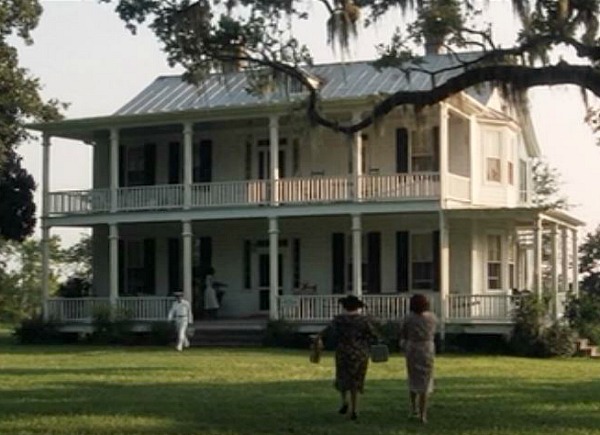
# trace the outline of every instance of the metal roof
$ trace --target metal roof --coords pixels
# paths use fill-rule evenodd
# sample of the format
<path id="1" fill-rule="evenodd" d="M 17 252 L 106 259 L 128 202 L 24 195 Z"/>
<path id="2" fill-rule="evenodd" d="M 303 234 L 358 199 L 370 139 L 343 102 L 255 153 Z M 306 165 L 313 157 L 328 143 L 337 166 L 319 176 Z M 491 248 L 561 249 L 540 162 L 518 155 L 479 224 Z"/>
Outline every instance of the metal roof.
<path id="1" fill-rule="evenodd" d="M 180 76 L 160 76 L 140 93 L 116 112 L 114 116 L 167 113 L 181 111 L 234 108 L 282 103 L 294 98 L 294 94 L 276 92 L 260 96 L 248 92 L 247 74 L 243 72 L 211 75 L 202 83 L 197 86 L 184 82 Z M 433 87 L 431 76 L 423 71 L 411 71 L 409 75 L 397 68 L 376 69 L 369 61 L 325 64 L 305 68 L 307 72 L 321 81 L 321 97 L 325 100 L 338 100 L 366 98 L 370 96 L 391 94 L 400 91 L 427 91 Z M 477 58 L 482 53 L 471 52 L 454 54 L 432 54 L 425 56 L 419 64 L 413 64 L 414 67 L 433 72 L 446 69 Z M 461 73 L 461 68 L 440 72 L 435 79 L 438 85 Z M 476 94 L 479 101 L 485 100 L 489 95 L 491 87 L 484 86 L 477 90 L 471 90 L 470 95 Z"/>

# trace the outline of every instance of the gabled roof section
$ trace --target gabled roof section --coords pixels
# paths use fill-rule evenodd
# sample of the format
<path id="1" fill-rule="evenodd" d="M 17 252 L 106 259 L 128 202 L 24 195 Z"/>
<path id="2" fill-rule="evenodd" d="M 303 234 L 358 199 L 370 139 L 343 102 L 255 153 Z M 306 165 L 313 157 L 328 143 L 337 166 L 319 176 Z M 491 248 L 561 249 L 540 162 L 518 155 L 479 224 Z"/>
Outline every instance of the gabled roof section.
<path id="1" fill-rule="evenodd" d="M 204 82 L 197 86 L 184 82 L 180 76 L 162 76 L 158 78 L 139 94 L 116 112 L 113 116 L 123 116 L 177 112 L 184 111 L 219 109 L 266 105 L 278 102 L 286 102 L 295 95 L 281 92 L 260 96 L 247 93 L 248 83 L 244 71 L 222 75 L 211 75 Z M 400 91 L 428 91 L 434 86 L 428 73 L 413 70 L 409 75 L 396 68 L 384 68 L 380 70 L 373 67 L 369 61 L 358 62 L 325 64 L 305 68 L 307 75 L 318 78 L 321 83 L 320 90 L 323 100 L 331 101 L 350 100 L 365 98 L 370 96 L 391 94 Z M 427 71 L 438 71 L 476 59 L 481 53 L 470 52 L 454 54 L 430 55 L 424 57 L 422 63 L 414 66 Z M 459 74 L 462 70 L 458 68 L 440 73 L 437 77 L 438 85 Z M 492 87 L 482 86 L 473 92 L 479 101 L 487 101 Z"/>

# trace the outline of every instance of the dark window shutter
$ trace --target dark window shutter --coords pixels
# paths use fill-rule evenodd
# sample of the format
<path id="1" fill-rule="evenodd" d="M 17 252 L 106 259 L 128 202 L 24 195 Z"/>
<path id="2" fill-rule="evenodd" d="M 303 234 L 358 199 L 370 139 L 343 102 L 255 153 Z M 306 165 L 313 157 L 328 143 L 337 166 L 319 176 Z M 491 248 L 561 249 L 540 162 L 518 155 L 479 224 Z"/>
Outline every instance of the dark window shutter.
<path id="1" fill-rule="evenodd" d="M 432 252 L 433 256 L 433 291 L 440 291 L 440 276 L 441 272 L 440 267 L 441 267 L 440 258 L 440 231 L 434 231 L 433 234 Z"/>
<path id="2" fill-rule="evenodd" d="M 125 284 L 125 244 L 124 240 L 119 239 L 118 242 L 118 291 L 119 295 L 123 295 L 126 293 Z"/>
<path id="3" fill-rule="evenodd" d="M 440 161 L 440 130 L 439 126 L 432 127 L 432 138 L 431 138 L 433 146 L 433 171 L 439 172 Z"/>
<path id="4" fill-rule="evenodd" d="M 124 145 L 119 145 L 118 166 L 118 183 L 119 187 L 124 187 L 126 184 L 126 175 L 125 171 L 126 167 L 126 149 Z"/>
<path id="5" fill-rule="evenodd" d="M 175 238 L 169 238 L 168 241 L 168 269 L 169 295 L 176 291 L 181 291 L 180 270 L 180 243 L 179 239 Z"/>
<path id="6" fill-rule="evenodd" d="M 396 130 L 396 173 L 408 173 L 408 130 L 405 128 L 400 128 Z"/>
<path id="7" fill-rule="evenodd" d="M 144 148 L 144 163 L 145 185 L 154 185 L 156 182 L 156 144 L 146 144 Z"/>
<path id="8" fill-rule="evenodd" d="M 168 180 L 169 184 L 179 184 L 181 176 L 181 144 L 178 142 L 171 142 L 169 145 L 169 167 Z"/>
<path id="9" fill-rule="evenodd" d="M 405 231 L 396 232 L 396 270 L 397 292 L 408 292 L 409 288 L 409 260 L 410 262 L 409 253 L 409 232 Z"/>
<path id="10" fill-rule="evenodd" d="M 337 294 L 344 293 L 345 287 L 345 235 L 342 233 L 332 233 L 332 293 Z"/>
<path id="11" fill-rule="evenodd" d="M 293 275 L 293 281 L 292 288 L 300 288 L 301 275 L 300 244 L 300 239 L 294 238 L 292 242 L 293 243 L 292 248 L 292 253 Z"/>
<path id="12" fill-rule="evenodd" d="M 252 178 L 252 140 L 251 138 L 247 138 L 245 146 L 245 179 L 248 180 Z"/>
<path id="13" fill-rule="evenodd" d="M 367 275 L 368 288 L 367 289 L 369 293 L 381 293 L 381 234 L 378 232 L 369 232 L 367 235 L 368 270 Z"/>
<path id="14" fill-rule="evenodd" d="M 145 275 L 144 286 L 146 294 L 155 294 L 155 276 L 156 270 L 155 239 L 144 239 L 144 265 Z"/>
<path id="15" fill-rule="evenodd" d="M 244 289 L 250 289 L 252 285 L 251 282 L 251 241 L 247 240 L 244 240 L 243 251 L 243 269 Z"/>
<path id="16" fill-rule="evenodd" d="M 202 272 L 201 278 L 204 280 L 205 277 L 209 268 L 212 267 L 212 241 L 211 237 L 205 237 L 200 237 L 200 250 L 199 255 Z"/>
<path id="17" fill-rule="evenodd" d="M 198 165 L 193 172 L 193 183 L 199 183 L 208 182 L 212 181 L 212 141 L 208 140 L 202 140 L 195 148 L 195 152 L 198 153 Z"/>

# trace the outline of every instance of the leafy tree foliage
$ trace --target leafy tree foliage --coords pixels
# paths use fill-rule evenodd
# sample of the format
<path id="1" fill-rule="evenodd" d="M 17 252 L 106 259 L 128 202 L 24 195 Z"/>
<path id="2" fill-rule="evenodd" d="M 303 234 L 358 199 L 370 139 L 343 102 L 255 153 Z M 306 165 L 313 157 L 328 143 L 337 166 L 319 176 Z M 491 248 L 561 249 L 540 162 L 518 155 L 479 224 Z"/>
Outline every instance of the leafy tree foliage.
<path id="1" fill-rule="evenodd" d="M 470 0 L 295 0 L 98 0 L 116 5 L 116 11 L 133 32 L 141 24 L 147 22 L 162 44 L 170 63 L 183 65 L 188 81 L 198 82 L 209 72 L 222 70 L 233 63 L 245 68 L 265 67 L 274 81 L 283 74 L 295 78 L 309 91 L 307 110 L 310 121 L 341 132 L 352 133 L 368 126 L 397 106 L 408 104 L 418 108 L 438 102 L 455 93 L 481 83 L 488 82 L 498 85 L 521 107 L 525 107 L 525 89 L 539 85 L 573 84 L 600 96 L 600 72 L 597 68 L 600 57 L 600 47 L 597 37 L 600 0 L 512 0 L 512 5 L 523 26 L 511 46 L 503 49 L 495 42 L 490 29 L 477 24 L 476 18 L 487 3 Z M 414 47 L 423 44 L 436 48 L 444 48 L 451 53 L 463 50 L 477 51 L 481 54 L 473 60 L 462 61 L 458 58 L 454 77 L 443 82 L 437 78 L 449 69 L 424 71 L 431 76 L 432 90 L 420 92 L 400 92 L 382 97 L 365 117 L 352 124 L 341 124 L 323 114 L 320 110 L 318 89 L 300 68 L 312 62 L 310 51 L 294 34 L 292 22 L 303 21 L 315 26 L 316 6 L 321 5 L 327 13 L 326 25 L 329 45 L 344 51 L 362 26 L 372 26 L 388 14 L 413 11 L 415 18 L 403 27 L 398 27 L 390 39 L 378 45 L 380 56 L 375 65 L 400 67 L 407 74 L 416 69 L 424 70 L 417 60 L 407 65 L 406 60 L 415 60 Z M 559 47 L 567 47 L 575 53 L 576 62 L 570 63 L 553 55 Z M 596 116 L 592 110 L 588 118 L 593 122 Z"/>
<path id="2" fill-rule="evenodd" d="M 0 220 L 0 239 L 20 241 L 33 232 L 36 220 L 35 217 L 35 205 L 33 197 L 33 193 L 36 187 L 33 178 L 21 165 L 21 159 L 13 149 L 6 152 L 7 157 L 0 169 Z"/>
<path id="3" fill-rule="evenodd" d="M 549 209 L 568 209 L 568 199 L 561 193 L 560 184 L 560 175 L 557 169 L 552 167 L 544 159 L 538 159 L 534 161 L 532 170 L 533 176 L 534 196 L 533 201 L 536 206 Z"/>
<path id="4" fill-rule="evenodd" d="M 598 226 L 594 232 L 588 233 L 579 248 L 580 258 L 579 267 L 580 271 L 583 275 L 583 279 L 581 285 L 581 290 L 591 295 L 596 295 L 600 300 L 600 226 Z"/>
<path id="5" fill-rule="evenodd" d="M 17 145 L 29 137 L 25 128 L 26 122 L 37 121 L 47 121 L 59 118 L 59 110 L 61 106 L 56 100 L 44 101 L 39 94 L 40 86 L 38 79 L 31 76 L 27 70 L 19 66 L 17 49 L 9 44 L 9 39 L 14 36 L 21 38 L 28 44 L 32 44 L 31 31 L 37 26 L 42 10 L 38 0 L 3 0 L 0 4 L 0 195 L 2 199 L 0 207 L 0 239 L 21 240 L 32 233 L 34 223 L 33 218 L 35 210 L 32 193 L 35 187 L 32 177 L 20 166 L 20 159 L 15 152 Z M 23 220 L 22 225 L 17 222 Z"/>

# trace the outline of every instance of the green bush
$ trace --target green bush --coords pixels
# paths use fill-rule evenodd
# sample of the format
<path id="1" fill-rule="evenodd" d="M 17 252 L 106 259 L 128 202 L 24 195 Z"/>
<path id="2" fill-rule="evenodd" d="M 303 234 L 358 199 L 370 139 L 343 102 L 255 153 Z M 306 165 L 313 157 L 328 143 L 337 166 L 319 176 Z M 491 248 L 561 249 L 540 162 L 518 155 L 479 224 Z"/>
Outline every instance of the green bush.
<path id="1" fill-rule="evenodd" d="M 390 351 L 399 351 L 399 333 L 400 325 L 398 321 L 389 321 L 384 323 L 376 323 L 377 332 L 379 333 L 380 341 L 385 344 L 389 346 Z"/>
<path id="2" fill-rule="evenodd" d="M 293 325 L 283 320 L 277 320 L 275 321 L 269 321 L 265 329 L 262 341 L 264 346 L 273 347 L 302 348 L 308 348 L 310 341 L 307 335 L 297 332 Z"/>
<path id="3" fill-rule="evenodd" d="M 134 334 L 131 329 L 132 325 L 128 313 L 114 310 L 110 305 L 104 305 L 96 308 L 93 313 L 93 325 L 94 331 L 89 340 L 94 343 L 105 344 L 130 344 L 136 340 Z"/>
<path id="4" fill-rule="evenodd" d="M 40 317 L 23 320 L 14 330 L 13 335 L 20 344 L 52 344 L 63 343 L 65 340 L 59 330 L 59 324 L 51 321 L 45 321 Z"/>
<path id="5" fill-rule="evenodd" d="M 568 320 L 571 327 L 582 337 L 588 338 L 590 342 L 596 345 L 600 345 L 600 295 L 583 293 L 577 298 L 571 295 L 567 302 L 565 316 Z"/>
<path id="6" fill-rule="evenodd" d="M 575 332 L 567 325 L 559 322 L 555 322 L 543 331 L 540 339 L 542 351 L 542 355 L 547 357 L 560 356 L 564 357 L 571 356 L 575 353 Z"/>
<path id="7" fill-rule="evenodd" d="M 519 304 L 515 310 L 513 317 L 515 323 L 510 340 L 510 345 L 513 352 L 518 355 L 525 356 L 540 356 L 544 355 L 544 347 L 541 338 L 545 322 L 546 310 L 546 305 L 534 295 L 528 295 L 519 300 Z"/>

